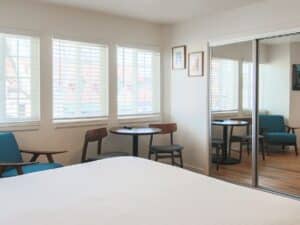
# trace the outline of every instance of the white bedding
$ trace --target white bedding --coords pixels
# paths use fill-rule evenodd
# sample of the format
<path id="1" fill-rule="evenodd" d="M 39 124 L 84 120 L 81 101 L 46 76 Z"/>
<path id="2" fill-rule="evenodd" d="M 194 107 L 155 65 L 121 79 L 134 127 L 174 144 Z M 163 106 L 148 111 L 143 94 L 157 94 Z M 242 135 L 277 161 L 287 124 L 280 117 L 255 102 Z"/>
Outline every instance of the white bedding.
<path id="1" fill-rule="evenodd" d="M 224 182 L 174 167 L 142 159 L 127 157 L 102 160 L 85 164 L 67 167 L 50 171 L 26 175 L 14 178 L 0 179 L 0 225 L 197 225 L 300 225 L 300 202 L 264 192 L 242 187 Z"/>

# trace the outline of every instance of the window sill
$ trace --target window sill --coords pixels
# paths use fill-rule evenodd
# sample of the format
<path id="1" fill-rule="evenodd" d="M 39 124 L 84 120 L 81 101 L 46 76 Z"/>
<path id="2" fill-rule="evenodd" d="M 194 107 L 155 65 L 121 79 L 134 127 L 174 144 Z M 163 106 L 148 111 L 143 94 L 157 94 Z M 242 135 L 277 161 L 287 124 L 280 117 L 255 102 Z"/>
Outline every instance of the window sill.
<path id="1" fill-rule="evenodd" d="M 158 115 L 148 115 L 130 116 L 126 116 L 120 117 L 118 118 L 118 122 L 121 124 L 134 124 L 143 123 L 156 122 L 160 122 L 161 120 L 161 115 L 157 114 Z"/>
<path id="2" fill-rule="evenodd" d="M 0 124 L 0 131 L 33 131 L 39 130 L 40 126 L 40 122 L 36 121 L 34 122 L 26 122 L 10 123 Z"/>
<path id="3" fill-rule="evenodd" d="M 78 119 L 72 120 L 54 120 L 53 122 L 54 126 L 56 129 L 63 128 L 70 128 L 81 127 L 98 126 L 107 126 L 108 124 L 108 118 L 100 118 L 96 119 L 86 119 L 76 120 Z"/>

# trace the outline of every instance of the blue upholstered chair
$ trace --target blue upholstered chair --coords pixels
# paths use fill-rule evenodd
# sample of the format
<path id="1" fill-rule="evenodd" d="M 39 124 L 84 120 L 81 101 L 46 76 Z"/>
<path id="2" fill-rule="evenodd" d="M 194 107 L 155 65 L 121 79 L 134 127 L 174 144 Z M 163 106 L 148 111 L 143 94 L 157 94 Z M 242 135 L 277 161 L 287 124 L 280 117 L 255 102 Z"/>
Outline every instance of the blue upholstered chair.
<path id="1" fill-rule="evenodd" d="M 297 139 L 293 128 L 290 127 L 285 125 L 284 121 L 284 117 L 280 115 L 260 115 L 259 118 L 259 124 L 260 134 L 264 136 L 264 139 L 265 143 L 275 145 L 280 145 L 284 148 L 286 146 L 294 146 L 296 155 L 298 155 L 297 143 Z M 289 131 L 293 131 L 292 133 Z"/>
<path id="2" fill-rule="evenodd" d="M 62 167 L 62 165 L 55 163 L 52 155 L 57 154 L 63 153 L 66 151 L 55 151 L 57 152 L 49 151 L 30 151 L 20 150 L 17 143 L 13 133 L 7 132 L 0 132 L 0 177 L 9 177 L 40 171 L 57 168 Z M 31 158 L 30 162 L 24 162 L 22 158 L 21 152 L 25 153 L 32 154 L 32 158 Z M 45 155 L 50 163 L 39 163 L 35 162 L 40 155 Z"/>

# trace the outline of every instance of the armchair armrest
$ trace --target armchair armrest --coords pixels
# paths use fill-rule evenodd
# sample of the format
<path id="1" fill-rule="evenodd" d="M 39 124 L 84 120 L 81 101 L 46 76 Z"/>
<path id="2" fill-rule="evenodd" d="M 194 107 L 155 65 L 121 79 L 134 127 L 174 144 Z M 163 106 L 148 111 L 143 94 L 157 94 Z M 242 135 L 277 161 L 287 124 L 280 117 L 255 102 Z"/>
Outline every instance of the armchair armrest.
<path id="1" fill-rule="evenodd" d="M 11 167 L 12 167 L 16 169 L 18 174 L 21 175 L 23 174 L 22 166 L 37 164 L 37 162 L 20 162 L 16 163 L 12 162 L 8 163 L 1 163 L 0 161 L 0 175 L 1 177 L 1 173 L 6 169 L 4 168 Z"/>
<path id="2" fill-rule="evenodd" d="M 35 162 L 40 155 L 45 155 L 50 163 L 54 163 L 53 155 L 60 154 L 68 152 L 63 150 L 59 151 L 47 151 L 31 150 L 20 150 L 22 153 L 31 154 L 33 155 L 30 161 L 31 162 Z"/>

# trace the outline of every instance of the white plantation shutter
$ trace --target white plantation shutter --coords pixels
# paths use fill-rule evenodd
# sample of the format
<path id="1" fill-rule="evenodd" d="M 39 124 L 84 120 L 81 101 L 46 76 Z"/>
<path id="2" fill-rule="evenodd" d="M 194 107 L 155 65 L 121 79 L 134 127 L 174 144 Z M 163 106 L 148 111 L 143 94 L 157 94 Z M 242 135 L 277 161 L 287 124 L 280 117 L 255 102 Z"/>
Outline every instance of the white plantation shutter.
<path id="1" fill-rule="evenodd" d="M 252 109 L 252 103 L 253 93 L 252 89 L 253 81 L 252 77 L 253 71 L 254 68 L 253 63 L 247 62 L 243 62 L 242 67 L 242 91 L 243 99 L 242 97 L 243 107 L 243 111 L 251 111 Z"/>
<path id="2" fill-rule="evenodd" d="M 239 62 L 234 60 L 214 58 L 213 57 L 211 65 L 211 92 L 212 96 L 211 97 L 212 111 L 218 112 L 235 111 L 239 111 Z"/>
<path id="3" fill-rule="evenodd" d="M 96 44 L 54 39 L 53 42 L 53 110 L 54 120 L 84 119 L 104 117 L 108 116 L 108 50 L 106 46 Z"/>
<path id="4" fill-rule="evenodd" d="M 118 116 L 152 115 L 160 113 L 160 53 L 155 51 L 131 48 L 123 47 L 117 47 L 118 81 Z"/>
<path id="5" fill-rule="evenodd" d="M 39 39 L 34 37 L 4 34 L 0 34 L 0 124 L 5 124 L 23 122 L 39 121 L 40 115 L 40 54 Z"/>

